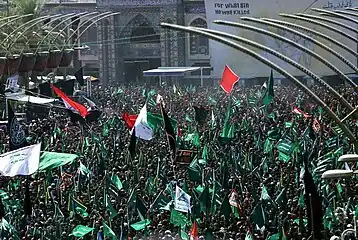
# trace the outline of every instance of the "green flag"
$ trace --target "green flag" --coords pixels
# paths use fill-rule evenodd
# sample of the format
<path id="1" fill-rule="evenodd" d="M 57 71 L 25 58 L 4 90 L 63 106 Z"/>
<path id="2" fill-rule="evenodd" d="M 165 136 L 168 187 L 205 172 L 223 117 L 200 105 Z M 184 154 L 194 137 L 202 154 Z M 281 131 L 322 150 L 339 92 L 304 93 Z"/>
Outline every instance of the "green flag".
<path id="1" fill-rule="evenodd" d="M 261 203 L 254 208 L 254 209 L 251 215 L 251 217 L 254 223 L 258 225 L 260 229 L 261 228 L 265 225 L 266 221 L 266 212 L 265 212 L 263 207 Z"/>
<path id="2" fill-rule="evenodd" d="M 210 201 L 209 188 L 210 187 L 206 186 L 203 191 L 199 198 L 200 202 L 200 207 L 201 211 L 205 213 L 205 214 L 209 212 L 210 206 Z"/>
<path id="3" fill-rule="evenodd" d="M 83 217 L 87 217 L 89 214 L 86 212 L 87 208 L 79 201 L 75 199 L 70 195 L 69 198 L 68 206 L 68 210 L 71 211 L 75 212 Z"/>
<path id="4" fill-rule="evenodd" d="M 180 231 L 180 236 L 181 240 L 190 240 L 190 238 L 188 234 L 187 233 L 184 228 L 181 228 Z"/>
<path id="5" fill-rule="evenodd" d="M 198 159 L 196 158 L 194 158 L 192 162 L 190 164 L 188 168 L 189 179 L 192 181 L 195 181 L 200 182 L 202 179 L 202 171 L 198 163 Z"/>
<path id="6" fill-rule="evenodd" d="M 92 173 L 86 166 L 81 163 L 83 162 L 80 162 L 79 170 L 81 175 L 83 175 L 87 177 L 90 177 L 88 176 L 92 175 Z"/>
<path id="7" fill-rule="evenodd" d="M 77 237 L 82 237 L 89 233 L 90 232 L 94 230 L 94 228 L 92 228 L 85 226 L 81 225 L 77 225 L 72 231 L 73 232 L 69 235 L 72 236 L 70 235 Z"/>
<path id="8" fill-rule="evenodd" d="M 247 233 L 245 237 L 245 240 L 253 240 L 253 239 L 251 234 L 248 230 Z"/>
<path id="9" fill-rule="evenodd" d="M 102 136 L 104 137 L 108 137 L 110 133 L 110 124 L 108 119 L 104 124 L 102 128 Z"/>
<path id="10" fill-rule="evenodd" d="M 230 99 L 226 115 L 225 117 L 223 130 L 221 136 L 223 138 L 230 138 L 229 133 L 230 135 L 230 129 L 231 127 L 230 120 L 232 109 L 232 104 Z"/>
<path id="11" fill-rule="evenodd" d="M 117 175 L 113 175 L 111 178 L 111 183 L 119 190 L 121 190 L 123 188 L 123 184 L 122 183 Z"/>
<path id="12" fill-rule="evenodd" d="M 194 122 L 193 121 L 188 114 L 188 112 L 185 116 L 185 120 L 190 123 Z"/>
<path id="13" fill-rule="evenodd" d="M 189 222 L 185 215 L 180 212 L 173 209 L 171 210 L 170 223 L 176 226 L 184 226 L 188 224 Z"/>
<path id="14" fill-rule="evenodd" d="M 230 206 L 228 194 L 225 194 L 224 200 L 223 201 L 221 205 L 220 211 L 225 217 L 225 219 L 229 219 L 231 210 L 231 206 Z"/>
<path id="15" fill-rule="evenodd" d="M 137 196 L 136 199 L 136 208 L 142 216 L 145 216 L 148 210 L 148 209 L 145 205 L 144 200 L 139 196 Z"/>
<path id="16" fill-rule="evenodd" d="M 110 214 L 109 218 L 110 216 L 110 219 L 116 218 L 114 217 L 118 216 L 118 212 L 116 211 L 108 198 L 107 194 L 105 194 L 105 205 L 107 209 L 107 210 Z"/>
<path id="17" fill-rule="evenodd" d="M 116 235 L 110 227 L 104 222 L 103 223 L 103 232 L 105 237 L 112 237 L 112 239 L 117 239 Z"/>
<path id="18" fill-rule="evenodd" d="M 262 189 L 261 196 L 260 200 L 263 201 L 270 201 L 271 199 L 271 197 L 270 197 L 266 188 L 264 185 L 262 185 Z"/>
<path id="19" fill-rule="evenodd" d="M 266 83 L 266 88 L 263 97 L 263 104 L 266 105 L 270 104 L 272 101 L 274 97 L 274 90 L 273 85 L 274 87 L 273 71 L 271 70 L 270 76 Z"/>
<path id="20" fill-rule="evenodd" d="M 54 152 L 44 152 L 41 154 L 39 166 L 38 172 L 39 170 L 40 172 L 49 170 L 71 163 L 79 156 L 75 154 L 62 153 Z"/>
<path id="21" fill-rule="evenodd" d="M 276 234 L 269 236 L 268 240 L 280 240 L 280 233 L 276 233 Z"/>
<path id="22" fill-rule="evenodd" d="M 139 231 L 146 228 L 146 226 L 150 225 L 150 223 L 151 223 L 149 219 L 145 219 L 145 220 L 140 221 L 136 223 L 130 225 L 134 230 Z"/>
<path id="23" fill-rule="evenodd" d="M 171 199 L 164 194 L 164 192 L 161 192 L 159 196 L 158 195 L 153 203 L 152 202 L 151 208 L 154 209 L 158 209 L 163 208 L 167 206 Z"/>

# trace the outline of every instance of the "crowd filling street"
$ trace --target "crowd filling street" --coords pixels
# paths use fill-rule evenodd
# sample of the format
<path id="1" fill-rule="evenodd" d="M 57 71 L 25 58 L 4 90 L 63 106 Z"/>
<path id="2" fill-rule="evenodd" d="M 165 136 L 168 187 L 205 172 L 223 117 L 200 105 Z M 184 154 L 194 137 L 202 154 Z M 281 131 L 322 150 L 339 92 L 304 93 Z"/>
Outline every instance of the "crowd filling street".
<path id="1" fill-rule="evenodd" d="M 358 214 L 358 186 L 356 177 L 336 180 L 324 180 L 320 177 L 324 171 L 331 169 L 355 169 L 356 163 L 343 164 L 337 161 L 341 155 L 355 152 L 352 143 L 344 135 L 342 131 L 310 97 L 293 86 L 274 86 L 271 101 L 263 101 L 268 90 L 261 86 L 249 87 L 235 86 L 231 94 L 227 94 L 218 86 L 203 87 L 195 86 L 140 86 L 126 85 L 103 87 L 99 85 L 92 88 L 92 94 L 88 98 L 103 113 L 94 121 L 82 123 L 71 121 L 67 111 L 62 108 L 53 107 L 43 116 L 30 118 L 20 122 L 25 132 L 28 145 L 41 142 L 41 151 L 76 154 L 75 161 L 32 174 L 29 178 L 1 176 L 0 192 L 5 215 L 0 225 L 1 239 L 99 239 L 263 239 L 312 239 L 312 230 L 323 239 L 339 236 L 345 229 L 354 227 L 354 219 Z M 313 90 L 341 119 L 350 112 L 322 87 L 314 85 Z M 132 125 L 145 105 L 147 120 L 152 132 L 152 139 L 133 138 L 138 131 Z M 308 210 L 307 191 L 303 177 L 304 173 L 310 173 L 319 197 L 321 211 L 314 206 Z M 352 106 L 358 106 L 358 97 L 351 87 L 337 86 L 338 92 L 344 96 Z M 5 127 L 0 129 L 0 153 L 10 152 L 9 135 Z M 358 132 L 358 122 L 351 118 L 345 123 L 356 137 Z M 15 112 L 24 111 L 29 104 L 11 102 Z M 319 227 L 307 217 L 321 212 Z M 77 101 L 88 107 L 88 102 L 79 97 Z M 30 213 L 23 208 L 30 204 Z M 179 200 L 187 205 L 177 206 Z M 169 129 L 175 130 L 168 138 Z M 173 141 L 176 149 L 173 154 Z"/>

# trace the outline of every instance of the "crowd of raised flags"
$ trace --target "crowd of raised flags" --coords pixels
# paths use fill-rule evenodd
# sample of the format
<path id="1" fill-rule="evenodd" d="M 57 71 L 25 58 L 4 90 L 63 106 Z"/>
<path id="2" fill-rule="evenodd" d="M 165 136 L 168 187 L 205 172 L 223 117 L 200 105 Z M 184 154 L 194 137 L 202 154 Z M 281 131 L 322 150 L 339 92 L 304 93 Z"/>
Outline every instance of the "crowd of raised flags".
<path id="1" fill-rule="evenodd" d="M 44 143 L 37 143 L 33 145 L 27 145 L 26 135 L 21 125 L 16 118 L 10 103 L 8 103 L 8 127 L 10 151 L 0 155 L 0 174 L 5 177 L 24 176 L 27 184 L 24 210 L 27 215 L 31 215 L 31 203 L 28 186 L 31 179 L 25 176 L 35 175 L 40 172 L 49 172 L 72 163 L 80 157 L 76 154 L 42 151 Z M 150 142 L 155 136 L 163 127 L 167 137 L 168 148 L 174 161 L 178 155 L 177 136 L 182 137 L 180 126 L 176 120 L 168 116 L 163 97 L 158 94 L 157 101 L 153 103 L 154 92 L 150 92 L 146 102 L 138 113 L 133 115 L 126 112 L 122 112 L 122 119 L 128 130 L 130 138 L 128 150 L 132 159 L 136 159 L 138 139 Z M 218 189 L 230 189 L 229 182 L 229 168 L 234 168 L 240 172 L 244 166 L 239 166 L 237 162 L 217 159 L 211 159 L 220 162 L 220 173 L 221 185 L 216 179 L 215 170 L 210 177 L 211 186 L 203 184 L 196 188 L 197 195 L 194 200 L 199 202 L 199 211 L 206 215 L 220 212 L 227 220 L 232 215 L 239 219 L 243 214 L 239 200 L 239 195 L 236 189 L 232 189 L 230 193 L 221 198 L 218 193 Z M 283 134 L 277 129 L 271 129 L 263 145 L 263 152 L 268 156 L 272 156 L 276 145 L 279 160 L 286 163 L 299 155 L 299 149 L 304 149 L 306 143 L 315 146 L 316 137 L 311 135 L 318 134 L 321 130 L 320 117 L 314 116 L 302 110 L 298 106 L 294 106 L 291 112 L 298 116 L 308 119 L 308 125 L 302 136 L 306 139 L 299 140 L 294 120 L 285 123 L 285 130 Z M 199 239 L 198 218 L 191 217 L 199 215 L 193 208 L 193 195 L 189 194 L 188 187 L 185 181 L 182 186 L 168 184 L 167 189 L 163 189 L 149 208 L 159 207 L 164 210 L 170 211 L 170 223 L 179 228 L 181 239 Z M 300 204 L 306 207 L 307 211 L 305 219 L 308 231 L 314 230 L 316 239 L 321 239 L 322 222 L 329 213 L 324 213 L 322 207 L 322 200 L 316 186 L 314 177 L 317 172 L 321 172 L 329 167 L 327 159 L 331 159 L 337 156 L 342 152 L 342 147 L 328 152 L 317 160 L 314 176 L 310 172 L 312 156 L 304 155 L 302 161 L 302 177 L 305 188 Z M 217 138 L 220 143 L 224 145 L 234 140 L 237 125 L 232 123 L 233 108 L 240 105 L 242 100 L 231 95 L 234 85 L 241 79 L 229 67 L 225 66 L 220 86 L 229 97 L 226 115 L 222 122 L 221 135 Z M 84 124 L 98 120 L 100 112 L 94 103 L 89 99 L 85 98 L 88 107 L 72 99 L 54 85 L 50 85 L 56 95 L 61 98 L 73 122 Z M 271 198 L 265 186 L 261 185 L 261 196 L 252 213 L 252 220 L 258 228 L 263 231 L 266 223 L 267 203 L 275 205 L 285 205 L 287 187 L 283 187 L 282 182 L 276 199 Z M 128 209 L 132 208 L 139 214 L 140 221 L 129 224 L 136 232 L 146 230 L 151 223 L 148 213 L 148 208 L 140 196 L 136 195 L 133 187 L 128 202 Z M 190 181 L 204 183 L 203 167 L 209 159 L 209 148 L 206 144 L 201 151 L 201 157 L 190 158 L 187 170 Z M 117 194 L 120 189 L 127 188 L 124 182 L 117 175 L 106 176 L 105 205 L 110 214 L 109 219 L 115 218 L 118 214 L 114 207 L 109 199 L 109 194 Z M 259 97 L 266 110 L 274 98 L 274 83 L 272 70 L 269 77 L 262 88 L 261 97 L 255 96 L 247 100 L 248 104 L 257 104 Z M 203 106 L 193 106 L 195 113 L 195 121 L 199 125 L 209 121 L 211 129 L 217 127 L 218 123 L 213 110 L 211 112 Z M 84 217 L 89 216 L 87 207 L 70 194 L 68 202 L 68 210 Z M 98 232 L 97 239 L 124 239 L 122 235 L 118 236 L 111 228 L 110 221 L 102 221 L 103 231 Z M 71 236 L 81 238 L 98 229 L 92 226 L 86 226 L 79 224 L 72 231 Z M 8 230 L 12 228 L 5 216 L 10 207 L 5 198 L 0 197 L 0 216 L 3 220 L 2 224 L 6 225 Z M 198 129 L 185 135 L 197 150 L 200 145 L 200 137 Z M 93 173 L 79 160 L 78 174 L 89 178 Z M 258 167 L 267 169 L 267 158 L 263 159 L 261 166 L 248 166 L 253 163 L 245 155 L 245 166 L 255 171 Z M 271 235 L 268 239 L 286 239 L 286 233 L 282 225 L 278 233 Z M 103 126 L 102 135 L 108 137 L 112 123 L 107 121 Z M 160 110 L 161 114 L 148 112 L 147 104 L 157 105 Z M 326 141 L 327 147 L 337 146 L 337 138 L 333 138 Z M 92 142 L 97 143 L 101 151 L 105 151 L 96 136 L 92 136 Z M 254 239 L 252 229 L 248 229 L 245 240 Z M 240 129 L 250 128 L 249 123 L 245 120 L 241 124 Z M 174 85 L 174 94 L 181 94 L 179 89 Z M 146 179 L 154 186 L 157 179 Z M 273 119 L 277 116 L 272 113 L 267 113 L 268 117 Z M 189 122 L 194 122 L 187 114 L 185 120 Z M 170 193 L 171 199 L 164 195 L 164 191 Z M 158 163 L 157 178 L 160 174 L 160 167 Z M 303 218 L 299 218 L 299 224 L 302 224 Z M 83 142 L 87 147 L 91 143 Z M 143 156 L 139 156 L 139 161 L 143 160 Z M 215 102 L 215 98 L 208 101 Z M 234 151 L 231 158 L 235 158 Z"/>

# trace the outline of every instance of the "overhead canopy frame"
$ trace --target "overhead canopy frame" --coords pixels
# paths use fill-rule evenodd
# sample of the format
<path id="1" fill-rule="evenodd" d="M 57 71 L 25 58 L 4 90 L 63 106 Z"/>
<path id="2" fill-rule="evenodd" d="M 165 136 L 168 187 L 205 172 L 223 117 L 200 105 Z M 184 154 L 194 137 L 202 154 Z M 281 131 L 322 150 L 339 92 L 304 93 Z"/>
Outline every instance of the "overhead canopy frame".
<path id="1" fill-rule="evenodd" d="M 201 73 L 201 84 L 203 87 L 203 69 L 208 68 L 206 67 L 157 67 L 159 68 L 143 71 L 143 75 L 148 77 L 151 76 L 158 76 L 159 78 L 159 83 L 161 86 L 161 77 L 166 76 L 175 76 L 184 77 L 186 73 L 188 73 L 201 70 L 200 71 Z"/>

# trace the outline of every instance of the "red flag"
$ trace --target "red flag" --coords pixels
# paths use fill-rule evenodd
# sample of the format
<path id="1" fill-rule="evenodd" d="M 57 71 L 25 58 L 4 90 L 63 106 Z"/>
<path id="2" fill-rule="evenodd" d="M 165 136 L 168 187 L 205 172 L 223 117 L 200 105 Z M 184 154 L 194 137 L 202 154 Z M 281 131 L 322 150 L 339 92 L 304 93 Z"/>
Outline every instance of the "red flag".
<path id="1" fill-rule="evenodd" d="M 198 238 L 198 229 L 196 221 L 194 221 L 194 224 L 193 222 L 192 228 L 190 232 L 190 240 L 197 240 Z"/>
<path id="2" fill-rule="evenodd" d="M 224 70 L 224 71 L 222 75 L 222 79 L 221 80 L 220 85 L 225 92 L 227 93 L 231 93 L 232 90 L 235 83 L 239 81 L 239 76 L 234 73 L 226 64 Z"/>
<path id="3" fill-rule="evenodd" d="M 81 104 L 76 102 L 68 97 L 63 91 L 51 84 L 51 87 L 56 94 L 62 99 L 67 109 L 76 112 L 82 116 L 84 118 L 88 115 L 88 111 L 86 107 Z"/>
<path id="4" fill-rule="evenodd" d="M 130 115 L 125 112 L 122 113 L 122 118 L 125 122 L 128 129 L 132 130 L 134 126 L 136 120 L 138 116 L 139 115 Z"/>
<path id="5" fill-rule="evenodd" d="M 307 113 L 296 107 L 294 107 L 293 112 L 294 113 L 300 115 L 302 115 L 306 118 L 310 118 L 311 116 Z"/>

